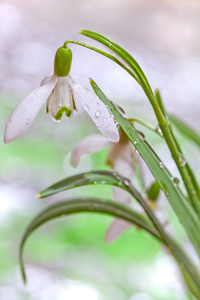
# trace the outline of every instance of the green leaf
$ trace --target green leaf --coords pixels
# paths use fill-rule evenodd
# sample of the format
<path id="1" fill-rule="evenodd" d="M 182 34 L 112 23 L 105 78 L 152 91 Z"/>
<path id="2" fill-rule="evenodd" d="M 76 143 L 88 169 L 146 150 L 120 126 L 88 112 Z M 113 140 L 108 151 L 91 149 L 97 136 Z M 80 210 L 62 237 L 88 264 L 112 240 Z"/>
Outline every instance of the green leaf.
<path id="1" fill-rule="evenodd" d="M 176 128 L 185 136 L 189 139 L 194 142 L 199 146 L 200 146 L 200 135 L 198 133 L 185 123 L 176 117 L 174 116 L 170 116 L 169 114 L 169 119 Z"/>
<path id="2" fill-rule="evenodd" d="M 136 198 L 145 211 L 149 218 L 152 222 L 159 233 L 162 241 L 170 250 L 181 267 L 181 269 L 185 277 L 190 279 L 190 276 L 197 278 L 196 283 L 200 280 L 195 269 L 190 262 L 186 256 L 176 243 L 166 234 L 161 225 L 145 201 L 140 193 L 131 185 L 129 180 L 121 176 L 115 172 L 105 171 L 94 171 L 76 175 L 65 179 L 49 187 L 38 194 L 40 198 L 44 197 L 73 188 L 83 186 L 81 185 L 101 184 L 105 184 L 114 185 L 122 188 L 129 192 L 132 196 Z M 185 266 L 186 270 L 182 267 Z"/>
<path id="3" fill-rule="evenodd" d="M 20 265 L 23 278 L 26 283 L 26 277 L 23 260 L 23 251 L 24 245 L 27 239 L 34 230 L 43 224 L 55 218 L 60 216 L 67 215 L 84 212 L 95 212 L 109 215 L 120 218 L 140 227 L 147 231 L 155 237 L 160 240 L 159 235 L 150 222 L 145 216 L 138 213 L 118 203 L 114 203 L 110 201 L 106 200 L 90 198 L 80 198 L 82 199 L 65 200 L 52 205 L 37 216 L 30 224 L 24 234 L 20 246 Z"/>
<path id="4" fill-rule="evenodd" d="M 90 171 L 92 172 L 87 172 L 75 175 L 64 179 L 50 186 L 39 193 L 36 197 L 38 199 L 46 197 L 51 195 L 57 193 L 76 187 L 87 185 L 99 184 L 114 185 L 120 187 L 122 186 L 123 177 L 119 176 L 116 172 L 100 171 Z"/>
<path id="5" fill-rule="evenodd" d="M 180 221 L 184 226 L 193 245 L 199 257 L 200 257 L 200 223 L 198 218 L 194 210 L 191 206 L 189 202 L 184 198 L 178 187 L 174 185 L 173 177 L 167 169 L 159 159 L 154 153 L 148 145 L 144 138 L 140 137 L 129 122 L 119 113 L 115 107 L 106 97 L 94 81 L 91 80 L 91 84 L 94 90 L 97 95 L 105 105 L 109 108 L 111 112 L 114 116 L 116 120 L 120 125 L 143 159 L 146 163 L 153 175 L 168 199 L 174 211 L 178 217 Z"/>

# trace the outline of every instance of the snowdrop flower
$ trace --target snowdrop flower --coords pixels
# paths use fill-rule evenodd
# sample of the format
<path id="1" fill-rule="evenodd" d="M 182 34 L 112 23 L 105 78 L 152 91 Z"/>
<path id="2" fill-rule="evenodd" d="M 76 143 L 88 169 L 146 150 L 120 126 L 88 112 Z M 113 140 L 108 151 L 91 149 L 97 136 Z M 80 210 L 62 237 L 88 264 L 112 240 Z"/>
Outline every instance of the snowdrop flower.
<path id="1" fill-rule="evenodd" d="M 100 100 L 95 93 L 90 91 L 74 81 L 69 74 L 71 66 L 72 56 L 71 50 L 66 46 L 61 46 L 56 53 L 54 63 L 54 74 L 46 78 L 43 81 L 41 86 L 22 99 L 16 107 L 8 120 L 6 126 L 4 138 L 4 142 L 7 143 L 13 141 L 25 133 L 32 123 L 37 114 L 45 102 L 47 102 L 47 111 L 54 121 L 60 121 L 65 113 L 67 118 L 71 118 L 75 109 L 76 111 L 76 101 L 80 101 L 86 111 L 92 119 L 98 128 L 111 142 L 119 142 L 119 136 L 116 124 L 107 108 Z"/>
<path id="2" fill-rule="evenodd" d="M 120 138 L 119 143 L 113 143 L 103 136 L 96 134 L 91 135 L 85 138 L 78 143 L 72 152 L 71 158 L 71 162 L 72 166 L 76 167 L 78 165 L 80 158 L 84 155 L 100 151 L 105 147 L 109 145 L 109 150 L 106 162 L 107 165 L 116 171 L 121 175 L 127 178 L 132 181 L 134 177 L 137 160 L 133 146 L 126 135 L 120 127 L 119 132 Z M 120 219 L 116 218 L 111 224 L 107 231 L 105 239 L 108 243 L 114 240 L 124 231 L 131 225 L 127 222 Z M 113 196 L 115 201 L 123 204 L 128 206 L 131 202 L 132 196 L 127 192 L 117 187 L 113 187 Z"/>

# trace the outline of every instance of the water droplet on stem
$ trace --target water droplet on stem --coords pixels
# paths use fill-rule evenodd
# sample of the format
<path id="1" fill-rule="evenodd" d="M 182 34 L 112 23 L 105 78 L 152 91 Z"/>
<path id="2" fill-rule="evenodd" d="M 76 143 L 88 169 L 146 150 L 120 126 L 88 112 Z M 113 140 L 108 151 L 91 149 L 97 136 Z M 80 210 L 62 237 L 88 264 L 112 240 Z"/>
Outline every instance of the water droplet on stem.
<path id="1" fill-rule="evenodd" d="M 179 157 L 178 161 L 180 166 L 183 167 L 186 165 L 186 161 L 184 156 L 181 154 Z"/>
<path id="2" fill-rule="evenodd" d="M 162 137 L 163 135 L 163 134 L 160 127 L 158 126 L 157 125 L 156 130 Z"/>

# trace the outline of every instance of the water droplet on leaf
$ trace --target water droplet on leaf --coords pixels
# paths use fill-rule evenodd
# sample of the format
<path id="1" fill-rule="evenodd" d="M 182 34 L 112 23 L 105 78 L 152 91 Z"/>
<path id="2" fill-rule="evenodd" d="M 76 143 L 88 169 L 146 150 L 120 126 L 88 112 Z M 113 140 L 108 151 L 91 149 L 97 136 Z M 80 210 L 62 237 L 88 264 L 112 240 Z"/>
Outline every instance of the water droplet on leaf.
<path id="1" fill-rule="evenodd" d="M 138 131 L 137 132 L 139 137 L 143 140 L 145 140 L 145 136 L 142 132 Z"/>
<path id="2" fill-rule="evenodd" d="M 123 182 L 125 186 L 129 186 L 130 184 L 130 180 L 126 179 L 125 178 Z"/>
<path id="3" fill-rule="evenodd" d="M 161 162 L 159 162 L 160 167 L 162 170 L 163 166 L 163 163 Z"/>
<path id="4" fill-rule="evenodd" d="M 169 196 L 169 191 L 167 189 L 165 192 L 166 197 L 167 196 Z"/>
<path id="5" fill-rule="evenodd" d="M 171 180 L 173 183 L 175 187 L 177 187 L 180 181 L 179 182 L 179 178 L 175 177 L 174 178 L 172 175 Z"/>

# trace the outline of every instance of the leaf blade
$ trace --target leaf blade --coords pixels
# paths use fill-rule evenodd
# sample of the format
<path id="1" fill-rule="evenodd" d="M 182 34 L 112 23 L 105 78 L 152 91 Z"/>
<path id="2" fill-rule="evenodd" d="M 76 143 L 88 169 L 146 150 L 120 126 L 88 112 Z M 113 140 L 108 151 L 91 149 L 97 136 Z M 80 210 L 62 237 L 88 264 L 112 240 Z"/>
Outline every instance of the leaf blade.
<path id="1" fill-rule="evenodd" d="M 194 210 L 189 203 L 183 196 L 178 187 L 173 186 L 172 176 L 167 169 L 153 152 L 146 142 L 138 134 L 127 120 L 117 111 L 115 107 L 106 97 L 100 89 L 92 79 L 90 82 L 95 92 L 100 99 L 106 105 L 107 105 L 113 115 L 137 150 L 148 166 L 150 170 L 164 192 L 177 216 L 184 226 L 193 245 L 199 257 L 200 257 L 200 224 L 199 219 L 196 214 Z"/>
<path id="2" fill-rule="evenodd" d="M 60 216 L 73 214 L 81 212 L 96 212 L 100 213 L 114 216 L 122 219 L 138 226 L 146 230 L 155 237 L 160 240 L 159 235 L 149 220 L 145 216 L 140 214 L 135 211 L 128 208 L 118 203 L 113 202 L 100 199 L 88 198 L 83 198 L 77 199 L 63 201 L 52 205 L 46 209 L 35 218 L 30 224 L 24 234 L 20 246 L 19 256 L 20 262 L 20 266 L 24 282 L 26 282 L 26 277 L 24 265 L 23 260 L 23 250 L 25 243 L 27 239 L 33 231 L 43 224 L 55 218 Z"/>

